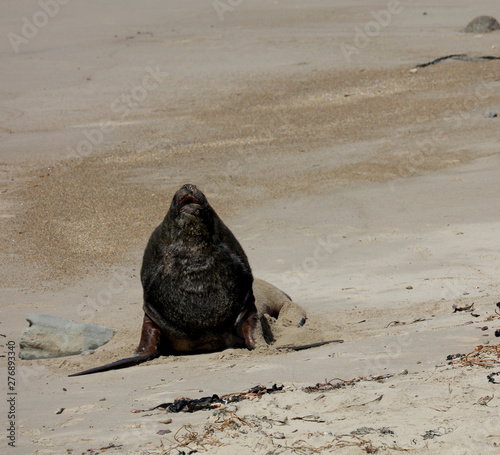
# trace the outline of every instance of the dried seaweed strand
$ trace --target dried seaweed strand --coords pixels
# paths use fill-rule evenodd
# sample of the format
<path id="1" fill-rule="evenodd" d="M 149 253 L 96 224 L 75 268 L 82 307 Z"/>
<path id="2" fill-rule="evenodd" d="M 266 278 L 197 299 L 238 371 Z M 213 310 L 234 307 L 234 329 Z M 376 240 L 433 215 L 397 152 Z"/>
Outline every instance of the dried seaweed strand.
<path id="1" fill-rule="evenodd" d="M 500 360 L 500 345 L 496 345 L 484 346 L 480 345 L 473 351 L 469 353 L 457 361 L 458 366 L 470 366 L 475 365 L 482 366 L 486 368 L 489 368 L 497 366 Z"/>
<path id="2" fill-rule="evenodd" d="M 244 419 L 239 417 L 233 412 L 228 412 L 229 416 L 221 422 L 217 422 L 208 426 L 203 434 L 201 435 L 195 431 L 191 425 L 184 425 L 174 434 L 174 441 L 169 441 L 172 445 L 162 451 L 161 455 L 169 455 L 173 450 L 184 447 L 185 448 L 192 444 L 199 446 L 206 450 L 206 446 L 221 447 L 227 445 L 213 436 L 216 433 L 226 432 L 229 430 L 235 430 L 239 428 L 239 423 L 249 426 L 253 426 Z M 180 434 L 183 430 L 185 433 L 181 435 Z"/>
<path id="3" fill-rule="evenodd" d="M 361 438 L 356 435 L 341 435 L 334 438 L 329 444 L 318 447 L 314 447 L 305 440 L 301 440 L 295 441 L 291 446 L 285 447 L 304 455 L 312 453 L 321 453 L 326 450 L 336 447 L 341 448 L 351 446 L 356 446 L 361 448 L 368 453 L 376 453 L 380 448 L 405 452 L 417 449 L 411 449 L 394 446 L 388 446 L 383 443 L 380 447 L 376 447 L 371 440 Z M 354 438 L 354 440 L 349 440 L 344 438 Z"/>

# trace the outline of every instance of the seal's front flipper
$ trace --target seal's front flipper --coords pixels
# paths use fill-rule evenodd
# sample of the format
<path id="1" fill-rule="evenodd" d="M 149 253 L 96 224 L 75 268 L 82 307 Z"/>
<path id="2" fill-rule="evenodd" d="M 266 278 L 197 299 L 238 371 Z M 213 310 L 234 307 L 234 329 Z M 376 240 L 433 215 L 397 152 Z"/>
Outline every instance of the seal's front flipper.
<path id="1" fill-rule="evenodd" d="M 237 344 L 241 345 L 243 341 L 245 346 L 250 350 L 256 349 L 256 343 L 254 333 L 258 323 L 258 316 L 257 309 L 255 305 L 255 299 L 252 291 L 251 290 L 246 293 L 244 301 L 243 309 L 237 318 L 234 326 Z"/>
<path id="2" fill-rule="evenodd" d="M 144 355 L 149 355 L 151 358 L 157 355 L 160 341 L 161 337 L 161 330 L 157 324 L 146 314 L 144 314 L 141 336 L 140 342 L 135 354 L 143 356 Z"/>
<path id="3" fill-rule="evenodd" d="M 257 311 L 251 313 L 243 322 L 241 326 L 241 334 L 245 342 L 246 347 L 250 350 L 255 349 L 256 345 L 254 334 L 255 330 L 257 326 L 258 320 Z"/>
<path id="4" fill-rule="evenodd" d="M 141 335 L 141 340 L 134 356 L 116 361 L 112 363 L 90 369 L 69 375 L 69 377 L 91 374 L 110 370 L 123 368 L 141 363 L 151 359 L 158 355 L 158 348 L 161 336 L 161 330 L 145 313 L 144 317 Z"/>

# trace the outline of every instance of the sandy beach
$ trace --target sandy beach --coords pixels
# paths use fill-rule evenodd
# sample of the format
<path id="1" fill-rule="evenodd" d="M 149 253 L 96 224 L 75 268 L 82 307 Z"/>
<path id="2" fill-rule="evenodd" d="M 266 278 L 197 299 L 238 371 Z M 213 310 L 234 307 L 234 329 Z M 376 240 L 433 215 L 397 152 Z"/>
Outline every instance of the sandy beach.
<path id="1" fill-rule="evenodd" d="M 0 5 L 3 37 L 0 43 L 0 206 L 1 334 L 2 400 L 15 407 L 1 412 L 0 453 L 37 454 L 293 454 L 335 453 L 498 454 L 500 449 L 500 339 L 494 335 L 500 328 L 500 209 L 497 179 L 500 171 L 500 33 L 461 33 L 469 21 L 482 14 L 500 17 L 498 2 L 427 1 L 235 1 L 27 0 Z M 246 250 L 255 277 L 263 278 L 286 292 L 308 312 L 307 324 L 298 330 L 275 324 L 276 343 L 250 351 L 238 349 L 186 356 L 165 356 L 131 368 L 69 379 L 68 374 L 131 355 L 137 346 L 143 314 L 140 272 L 143 250 L 152 231 L 163 218 L 178 187 L 187 182 L 197 184 Z M 30 361 L 15 358 L 15 395 L 9 395 L 8 347 L 18 343 L 30 312 L 112 327 L 117 331 L 111 341 L 91 354 Z M 184 397 L 223 396 L 275 385 L 284 387 L 272 393 L 243 395 L 241 399 L 210 410 L 174 413 L 152 407 Z M 340 339 L 337 343 L 295 352 L 275 347 Z M 430 61 L 452 55 L 467 55 L 425 66 Z"/>

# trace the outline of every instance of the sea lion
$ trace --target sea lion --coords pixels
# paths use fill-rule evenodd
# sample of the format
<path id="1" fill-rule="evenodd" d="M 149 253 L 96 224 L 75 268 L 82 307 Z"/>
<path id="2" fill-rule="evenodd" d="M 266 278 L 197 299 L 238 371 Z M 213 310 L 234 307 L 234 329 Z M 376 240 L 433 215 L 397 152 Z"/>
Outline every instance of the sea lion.
<path id="1" fill-rule="evenodd" d="M 162 223 L 153 231 L 145 250 L 141 272 L 144 302 L 144 317 L 140 342 L 134 356 L 105 365 L 70 375 L 75 376 L 122 368 L 143 362 L 164 353 L 188 353 L 219 350 L 229 347 L 245 347 L 251 350 L 256 346 L 254 333 L 258 320 L 253 291 L 253 277 L 247 257 L 238 241 L 209 204 L 206 197 L 195 185 L 186 184 L 175 193 L 170 207 Z"/>
<path id="2" fill-rule="evenodd" d="M 259 278 L 254 278 L 253 285 L 253 291 L 255 298 L 255 302 L 259 318 L 265 315 L 268 315 L 279 320 L 284 326 L 303 326 L 307 320 L 307 315 L 304 309 L 293 301 L 291 297 L 275 286 Z"/>
<path id="3" fill-rule="evenodd" d="M 284 292 L 273 285 L 261 279 L 255 278 L 253 284 L 253 290 L 259 321 L 255 333 L 255 337 L 260 344 L 271 344 L 276 341 L 274 331 L 270 324 L 275 318 L 282 327 L 289 327 L 291 326 L 300 327 L 305 324 L 307 317 L 306 313 L 302 307 L 292 301 L 291 297 Z"/>

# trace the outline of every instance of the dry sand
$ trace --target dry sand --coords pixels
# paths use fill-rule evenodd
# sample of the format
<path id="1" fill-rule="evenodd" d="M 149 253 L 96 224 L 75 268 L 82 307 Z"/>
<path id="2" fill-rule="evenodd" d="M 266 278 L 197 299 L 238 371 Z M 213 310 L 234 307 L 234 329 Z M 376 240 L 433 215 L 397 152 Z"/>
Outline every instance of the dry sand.
<path id="1" fill-rule="evenodd" d="M 238 2 L 93 0 L 63 4 L 31 38 L 22 37 L 24 20 L 43 22 L 43 8 L 34 0 L 0 5 L 3 39 L 0 45 L 1 228 L 2 315 L 0 326 L 5 354 L 7 341 L 18 341 L 29 311 L 111 326 L 119 331 L 112 341 L 91 355 L 36 361 L 16 361 L 16 450 L 9 450 L 6 413 L 2 413 L 1 452 L 44 454 L 116 453 L 139 454 L 207 452 L 217 454 L 350 453 L 498 453 L 500 441 L 499 388 L 486 377 L 500 368 L 497 356 L 482 365 L 449 364 L 446 356 L 497 345 L 500 251 L 500 204 L 498 194 L 500 119 L 486 117 L 486 112 L 500 112 L 500 61 L 468 62 L 450 60 L 414 71 L 415 65 L 451 54 L 499 56 L 500 32 L 478 35 L 458 32 L 476 15 L 500 16 L 497 2 L 442 1 L 439 6 L 418 0 L 405 2 L 249 1 Z M 69 379 L 67 374 L 132 353 L 138 341 L 142 317 L 139 273 L 142 251 L 150 233 L 164 216 L 174 191 L 185 182 L 197 183 L 241 242 L 256 274 L 284 290 L 306 309 L 310 318 L 301 332 L 277 327 L 277 345 L 342 338 L 345 342 L 293 353 L 262 346 L 255 351 L 234 350 L 193 356 L 163 357 L 134 368 Z M 258 384 L 270 386 L 283 383 L 286 391 L 234 403 L 214 411 L 174 414 L 159 410 L 132 414 L 185 395 L 191 398 L 245 391 Z M 303 388 L 328 381 L 343 386 L 308 392 Z M 1 382 L 2 401 L 7 395 L 7 374 Z M 474 313 L 452 310 L 474 303 Z M 359 39 L 356 30 L 367 30 L 372 36 Z M 191 439 L 189 447 L 170 449 Z"/>

